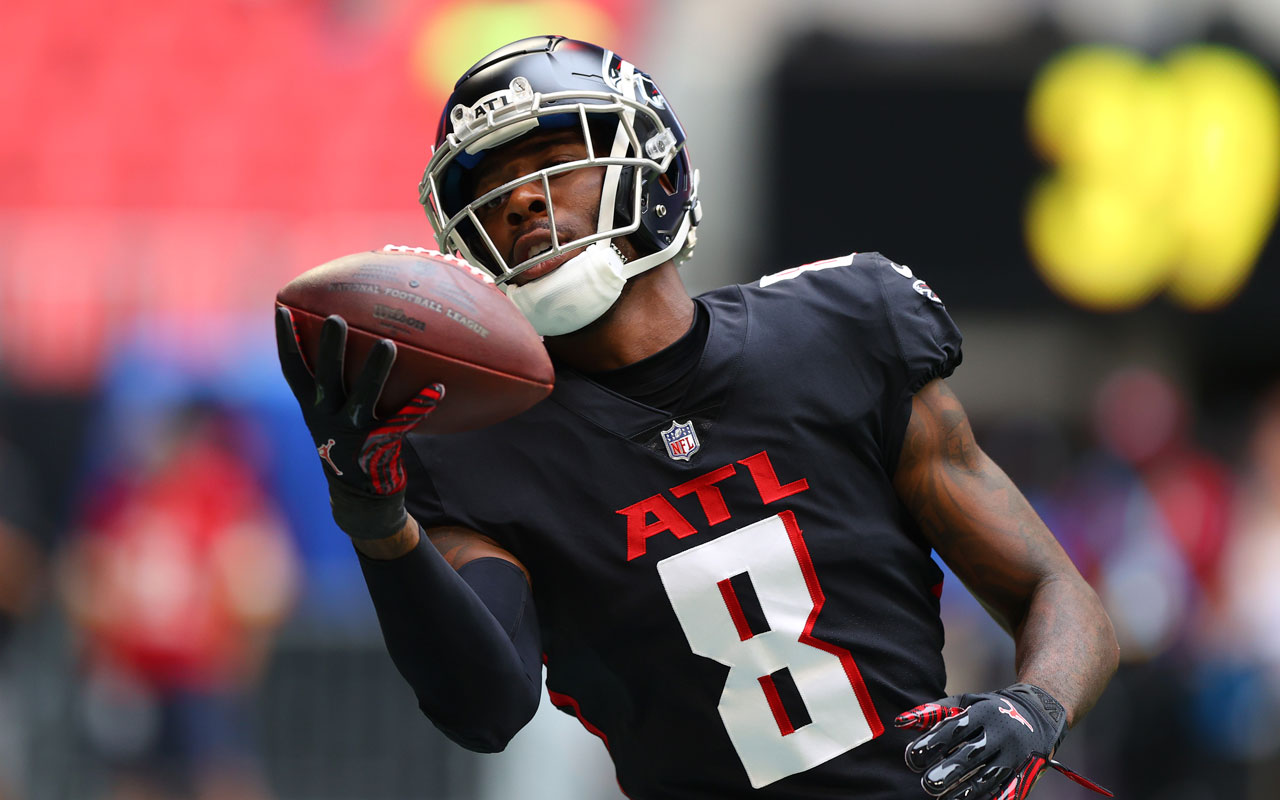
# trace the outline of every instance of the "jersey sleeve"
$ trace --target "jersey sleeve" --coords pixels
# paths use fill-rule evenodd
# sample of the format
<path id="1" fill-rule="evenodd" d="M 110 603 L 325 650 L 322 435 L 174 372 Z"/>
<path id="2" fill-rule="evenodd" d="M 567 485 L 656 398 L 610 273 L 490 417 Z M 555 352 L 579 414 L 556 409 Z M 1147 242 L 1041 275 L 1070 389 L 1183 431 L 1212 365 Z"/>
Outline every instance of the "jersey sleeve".
<path id="1" fill-rule="evenodd" d="M 487 454 L 492 450 L 482 444 L 469 447 L 457 441 L 468 434 L 452 434 L 447 437 L 423 434 L 410 434 L 404 442 L 403 461 L 407 479 L 405 502 L 407 512 L 426 529 L 449 526 L 458 526 L 482 533 L 523 561 L 523 555 L 517 540 L 507 536 L 507 527 L 499 521 L 512 519 L 514 499 L 506 500 L 495 493 L 490 495 L 488 502 L 470 488 L 477 475 L 485 474 Z"/>
<path id="2" fill-rule="evenodd" d="M 784 313 L 792 315 L 794 331 L 808 329 L 804 321 L 812 318 L 817 326 L 834 326 L 848 353 L 857 371 L 883 371 L 885 378 L 864 381 L 890 399 L 909 396 L 936 377 L 948 377 L 961 362 L 961 336 L 937 294 L 906 265 L 898 264 L 874 251 L 827 259 L 764 276 L 759 280 L 757 297 L 779 292 Z"/>
<path id="3" fill-rule="evenodd" d="M 912 395 L 932 379 L 949 377 L 962 360 L 962 337 L 938 295 L 908 267 L 896 263 L 877 253 L 865 254 L 865 268 L 873 274 L 880 290 L 885 322 L 903 368 L 901 386 L 890 387 L 892 396 Z"/>
<path id="4" fill-rule="evenodd" d="M 407 512 L 426 529 L 449 526 L 468 528 L 492 539 L 522 562 L 528 564 L 526 552 L 514 530 L 520 526 L 528 510 L 528 498 L 518 493 L 497 490 L 485 483 L 485 476 L 493 475 L 511 457 L 505 432 L 509 421 L 482 430 L 444 435 L 409 434 L 403 448 L 403 463 L 407 478 L 405 500 Z"/>
<path id="5" fill-rule="evenodd" d="M 825 350 L 825 369 L 842 362 L 845 366 L 814 385 L 825 385 L 829 391 L 844 392 L 840 400 L 859 413 L 871 410 L 873 417 L 857 417 L 859 424 L 871 419 L 886 470 L 892 476 L 911 412 L 913 395 L 932 379 L 949 377 L 961 361 L 961 336 L 938 295 L 907 266 L 896 263 L 876 252 L 866 252 L 823 260 L 762 277 L 757 296 L 776 296 L 788 330 L 798 337 L 813 341 L 831 341 L 835 349 Z"/>
<path id="6" fill-rule="evenodd" d="M 933 379 L 949 377 L 962 360 L 962 337 L 938 295 L 907 266 L 898 264 L 877 253 L 870 253 L 866 267 L 875 278 L 883 305 L 883 320 L 900 365 L 899 369 L 889 371 L 890 378 L 885 388 L 882 409 L 885 466 L 889 475 L 895 474 L 901 447 L 910 420 L 913 395 Z"/>
<path id="7" fill-rule="evenodd" d="M 429 470 L 425 465 L 430 455 L 423 452 L 429 445 L 420 437 L 410 435 L 405 441 L 403 453 L 403 462 L 407 478 L 407 487 L 405 502 L 407 512 L 425 528 L 429 528 L 452 524 L 460 524 L 465 521 L 451 518 L 448 514 Z"/>

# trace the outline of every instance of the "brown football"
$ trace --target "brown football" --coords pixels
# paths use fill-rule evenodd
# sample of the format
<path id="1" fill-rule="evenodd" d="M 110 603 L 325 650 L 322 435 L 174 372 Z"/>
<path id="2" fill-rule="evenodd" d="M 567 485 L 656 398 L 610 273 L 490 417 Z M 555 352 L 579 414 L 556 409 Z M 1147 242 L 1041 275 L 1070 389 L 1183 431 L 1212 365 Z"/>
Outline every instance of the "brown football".
<path id="1" fill-rule="evenodd" d="M 317 356 L 321 323 L 332 313 L 344 317 L 349 329 L 343 372 L 349 389 L 375 342 L 382 337 L 395 341 L 398 354 L 376 408 L 381 419 L 398 412 L 422 387 L 438 381 L 446 386 L 445 397 L 420 428 L 430 433 L 451 433 L 477 429 L 513 417 L 545 398 L 553 387 L 554 371 L 539 335 L 487 274 L 457 258 L 427 249 L 389 246 L 382 251 L 355 253 L 318 266 L 295 278 L 277 293 L 277 303 L 291 311 L 305 361 L 312 367 Z"/>

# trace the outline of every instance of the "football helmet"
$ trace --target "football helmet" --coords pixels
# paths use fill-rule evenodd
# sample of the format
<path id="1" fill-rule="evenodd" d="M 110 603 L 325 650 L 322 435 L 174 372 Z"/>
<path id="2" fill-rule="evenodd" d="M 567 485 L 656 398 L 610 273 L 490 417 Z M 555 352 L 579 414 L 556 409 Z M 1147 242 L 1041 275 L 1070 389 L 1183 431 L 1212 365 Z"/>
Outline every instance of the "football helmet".
<path id="1" fill-rule="evenodd" d="M 600 242 L 590 255 L 612 261 L 621 281 L 671 259 L 681 262 L 693 251 L 701 211 L 697 194 L 698 176 L 691 166 L 684 132 L 671 107 L 650 77 L 610 50 L 560 36 L 538 36 L 511 43 L 485 56 L 460 78 L 446 104 L 431 157 L 419 187 L 419 197 L 441 248 L 455 251 L 472 263 L 490 270 L 500 287 L 512 295 L 510 279 L 536 264 Z M 467 176 L 491 151 L 535 129 L 565 128 L 578 125 L 587 147 L 586 158 L 525 174 L 477 197 L 470 197 Z M 480 207 L 513 191 L 519 185 L 540 182 L 553 226 L 551 249 L 509 265 L 475 215 Z M 554 229 L 555 213 L 548 180 L 566 171 L 604 166 L 605 172 L 596 232 L 570 241 L 560 241 Z M 624 235 L 640 255 L 626 263 L 598 251 Z"/>

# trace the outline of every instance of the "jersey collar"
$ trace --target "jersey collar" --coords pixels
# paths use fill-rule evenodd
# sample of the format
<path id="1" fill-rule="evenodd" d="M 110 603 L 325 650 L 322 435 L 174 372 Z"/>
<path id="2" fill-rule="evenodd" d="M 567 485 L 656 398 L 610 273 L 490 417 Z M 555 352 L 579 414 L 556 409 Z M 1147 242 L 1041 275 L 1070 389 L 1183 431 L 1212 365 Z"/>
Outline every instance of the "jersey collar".
<path id="1" fill-rule="evenodd" d="M 699 296 L 695 301 L 703 304 L 710 316 L 710 326 L 705 347 L 688 392 L 674 413 L 650 407 L 610 390 L 560 363 L 556 363 L 556 384 L 549 400 L 619 437 L 630 439 L 678 417 L 682 419 L 696 415 L 714 415 L 731 392 L 738 373 L 749 330 L 749 314 L 740 286 L 728 286 Z"/>

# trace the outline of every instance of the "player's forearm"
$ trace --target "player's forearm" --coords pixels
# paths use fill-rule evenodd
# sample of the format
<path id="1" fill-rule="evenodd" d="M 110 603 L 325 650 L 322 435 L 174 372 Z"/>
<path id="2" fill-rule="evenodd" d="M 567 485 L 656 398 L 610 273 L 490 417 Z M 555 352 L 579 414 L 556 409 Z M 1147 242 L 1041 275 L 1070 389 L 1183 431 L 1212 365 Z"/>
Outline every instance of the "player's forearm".
<path id="1" fill-rule="evenodd" d="M 360 562 L 389 652 L 398 670 L 412 687 L 425 714 L 450 737 L 469 749 L 490 752 L 499 750 L 533 716 L 540 696 L 540 646 L 534 613 L 523 576 L 510 564 L 487 565 L 493 558 L 467 565 L 480 579 L 481 594 L 471 587 L 467 578 L 455 571 L 423 536 L 415 547 L 397 559 L 379 560 L 363 557 Z M 510 591 L 512 586 L 524 590 L 524 594 Z M 509 569 L 510 575 L 495 571 Z"/>
<path id="2" fill-rule="evenodd" d="M 408 553 L 416 547 L 419 541 L 420 525 L 410 516 L 398 533 L 392 536 L 378 539 L 365 539 L 353 538 L 354 547 L 363 555 L 373 560 L 386 560 L 398 558 Z"/>
<path id="3" fill-rule="evenodd" d="M 932 529 L 939 551 L 994 618 L 1013 636 L 1016 646 L 1016 670 L 1020 682 L 1033 684 L 1051 693 L 1066 709 L 1070 726 L 1094 705 L 1117 667 L 1118 649 L 1112 624 L 1099 599 L 1032 508 L 1003 473 L 981 453 L 976 460 L 984 466 L 967 490 L 953 495 L 961 499 L 945 518 L 945 526 Z M 958 487 L 971 481 L 961 480 Z"/>
<path id="4" fill-rule="evenodd" d="M 1084 714 L 1098 698 L 1117 665 L 1118 651 L 1112 625 L 1098 598 L 1023 495 L 1003 471 L 976 445 L 966 414 L 944 381 L 933 381 L 916 395 L 894 482 L 899 495 L 935 549 L 985 607 L 1016 640 L 1018 679 L 1049 691 L 1067 710 L 1071 723 Z"/>
<path id="5" fill-rule="evenodd" d="M 1118 665 L 1118 647 L 1112 624 L 1097 595 L 1087 583 L 1076 574 L 1043 581 L 1032 596 L 1026 614 L 1014 633 L 1016 645 L 1016 668 L 1019 681 L 1036 685 L 1051 693 L 1066 709 L 1069 725 L 1073 725 L 1095 704 Z"/>

